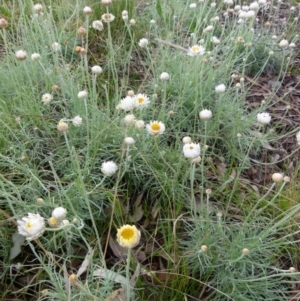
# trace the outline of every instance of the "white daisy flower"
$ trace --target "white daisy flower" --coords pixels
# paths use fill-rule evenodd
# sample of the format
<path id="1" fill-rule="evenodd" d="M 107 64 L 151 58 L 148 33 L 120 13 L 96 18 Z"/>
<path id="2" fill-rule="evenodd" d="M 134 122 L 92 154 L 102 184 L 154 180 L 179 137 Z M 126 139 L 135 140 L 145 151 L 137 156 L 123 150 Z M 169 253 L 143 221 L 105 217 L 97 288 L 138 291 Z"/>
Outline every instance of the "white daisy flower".
<path id="1" fill-rule="evenodd" d="M 104 21 L 106 23 L 112 22 L 115 18 L 116 17 L 112 14 L 110 13 L 106 13 L 101 16 L 102 21 Z"/>
<path id="2" fill-rule="evenodd" d="M 48 104 L 49 103 L 53 100 L 53 96 L 49 93 L 46 93 L 42 95 L 42 101 L 44 104 Z"/>
<path id="3" fill-rule="evenodd" d="M 102 22 L 100 20 L 96 20 L 92 22 L 92 27 L 97 30 L 100 31 L 102 31 L 104 27 Z"/>
<path id="4" fill-rule="evenodd" d="M 136 108 L 140 108 L 141 109 L 146 107 L 149 106 L 150 102 L 148 96 L 144 94 L 138 93 L 140 94 L 138 94 L 133 97 L 135 105 Z"/>
<path id="5" fill-rule="evenodd" d="M 196 45 L 194 45 L 188 49 L 187 54 L 187 55 L 192 56 L 203 56 L 205 52 L 205 48 L 202 46 Z"/>
<path id="6" fill-rule="evenodd" d="M 257 116 L 257 120 L 260 124 L 265 125 L 270 123 L 271 119 L 271 117 L 269 113 L 264 112 L 262 113 L 258 113 Z"/>
<path id="7" fill-rule="evenodd" d="M 200 145 L 195 143 L 185 143 L 183 147 L 183 153 L 186 158 L 192 159 L 197 158 L 200 154 Z"/>
<path id="8" fill-rule="evenodd" d="M 128 96 L 124 97 L 126 98 L 121 99 L 120 103 L 118 104 L 117 109 L 121 109 L 127 112 L 128 111 L 132 111 L 134 109 L 135 105 L 135 101 L 132 97 Z"/>
<path id="9" fill-rule="evenodd" d="M 45 230 L 45 223 L 44 218 L 37 214 L 28 213 L 28 217 L 24 217 L 20 220 L 17 221 L 19 234 L 26 237 L 26 239 L 30 241 L 38 238 L 43 235 L 43 234 Z"/>
<path id="10" fill-rule="evenodd" d="M 162 122 L 158 121 L 151 121 L 150 123 L 146 125 L 146 128 L 149 134 L 156 136 L 163 134 L 165 130 L 165 126 Z"/>
<path id="11" fill-rule="evenodd" d="M 109 176 L 111 176 L 115 174 L 118 169 L 118 166 L 112 161 L 106 161 L 108 162 L 103 162 L 101 167 L 101 171 L 104 175 Z"/>

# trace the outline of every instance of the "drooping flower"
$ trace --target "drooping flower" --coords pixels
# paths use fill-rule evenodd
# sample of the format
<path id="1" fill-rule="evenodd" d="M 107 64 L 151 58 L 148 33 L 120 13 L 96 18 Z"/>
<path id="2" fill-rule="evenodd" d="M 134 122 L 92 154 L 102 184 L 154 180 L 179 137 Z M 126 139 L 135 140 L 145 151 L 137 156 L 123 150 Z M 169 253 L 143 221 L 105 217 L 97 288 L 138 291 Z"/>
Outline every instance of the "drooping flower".
<path id="1" fill-rule="evenodd" d="M 105 161 L 107 162 L 103 162 L 101 167 L 101 171 L 104 175 L 109 176 L 111 176 L 115 174 L 118 169 L 118 167 L 115 162 L 111 161 Z"/>
<path id="2" fill-rule="evenodd" d="M 162 122 L 158 121 L 151 121 L 150 123 L 146 125 L 146 128 L 149 134 L 156 136 L 163 134 L 165 130 L 165 126 Z"/>
<path id="3" fill-rule="evenodd" d="M 100 31 L 102 31 L 104 27 L 103 28 L 103 24 L 100 20 L 96 20 L 92 22 L 92 27 L 97 30 Z"/>
<path id="4" fill-rule="evenodd" d="M 133 110 L 135 106 L 135 101 L 132 97 L 128 96 L 124 97 L 126 98 L 121 99 L 120 103 L 117 105 L 117 109 L 121 109 L 125 111 L 126 112 Z"/>
<path id="5" fill-rule="evenodd" d="M 258 113 L 257 116 L 257 120 L 260 124 L 265 125 L 270 123 L 271 119 L 271 117 L 269 113 L 264 112 L 262 113 Z"/>
<path id="6" fill-rule="evenodd" d="M 27 57 L 27 52 L 22 50 L 19 50 L 15 52 L 16 58 L 19 60 L 25 60 Z"/>
<path id="7" fill-rule="evenodd" d="M 195 143 L 185 143 L 183 147 L 183 153 L 186 158 L 191 159 L 197 158 L 200 154 L 200 145 Z"/>
<path id="8" fill-rule="evenodd" d="M 112 22 L 115 18 L 113 14 L 109 13 L 106 13 L 101 16 L 102 21 L 104 21 L 106 23 Z"/>
<path id="9" fill-rule="evenodd" d="M 226 86 L 223 84 L 219 84 L 221 85 L 217 85 L 215 88 L 216 93 L 224 93 L 226 90 Z"/>
<path id="10" fill-rule="evenodd" d="M 203 56 L 205 52 L 205 48 L 202 46 L 196 45 L 194 45 L 188 49 L 187 54 L 187 55 L 192 56 Z"/>
<path id="11" fill-rule="evenodd" d="M 140 93 L 136 95 L 133 98 L 135 107 L 141 109 L 146 107 L 149 106 L 150 102 L 148 96 L 144 94 Z"/>
<path id="12" fill-rule="evenodd" d="M 127 248 L 131 248 L 129 249 L 136 247 L 139 243 L 141 237 L 141 233 L 140 232 L 136 227 L 135 225 L 131 226 L 132 225 L 125 225 L 123 226 L 117 230 L 117 240 L 120 246 Z"/>
<path id="13" fill-rule="evenodd" d="M 76 127 L 78 127 L 82 125 L 82 118 L 81 117 L 77 115 L 78 116 L 75 116 L 72 120 L 73 125 Z"/>
<path id="14" fill-rule="evenodd" d="M 46 93 L 42 95 L 42 101 L 44 104 L 48 104 L 49 103 L 53 100 L 53 96 L 49 93 Z"/>
<path id="15" fill-rule="evenodd" d="M 139 40 L 138 45 L 142 48 L 146 48 L 148 44 L 148 39 L 144 38 L 143 38 Z"/>
<path id="16" fill-rule="evenodd" d="M 38 238 L 43 235 L 43 234 L 45 230 L 45 221 L 43 217 L 42 217 L 38 214 L 28 213 L 28 217 L 24 217 L 20 220 L 17 221 L 19 234 L 20 234 L 26 237 L 26 239 L 30 241 Z"/>
<path id="17" fill-rule="evenodd" d="M 56 207 L 52 212 L 52 217 L 53 217 L 59 220 L 63 220 L 66 216 L 67 214 L 67 210 L 65 208 L 61 207 Z"/>
<path id="18" fill-rule="evenodd" d="M 212 117 L 212 112 L 209 110 L 205 109 L 201 111 L 200 111 L 199 115 L 200 119 L 204 120 L 205 121 L 210 120 Z"/>

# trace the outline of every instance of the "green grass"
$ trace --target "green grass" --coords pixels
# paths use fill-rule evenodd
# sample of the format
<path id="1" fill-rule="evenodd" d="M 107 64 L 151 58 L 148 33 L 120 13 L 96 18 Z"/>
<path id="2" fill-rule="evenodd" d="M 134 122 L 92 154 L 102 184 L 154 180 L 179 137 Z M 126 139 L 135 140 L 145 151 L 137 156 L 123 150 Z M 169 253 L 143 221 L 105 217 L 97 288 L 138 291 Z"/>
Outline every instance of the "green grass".
<path id="1" fill-rule="evenodd" d="M 0 220 L 1 300 L 17 299 L 30 300 L 113 300 L 117 292 L 122 300 L 257 300 L 291 300 L 293 287 L 299 282 L 298 263 L 299 228 L 298 168 L 290 169 L 299 152 L 295 135 L 300 129 L 284 124 L 285 115 L 272 114 L 283 99 L 277 93 L 283 84 L 285 73 L 293 68 L 291 63 L 297 54 L 296 49 L 282 49 L 278 46 L 283 37 L 297 45 L 296 22 L 289 22 L 276 29 L 277 38 L 273 36 L 274 27 L 263 26 L 271 14 L 260 9 L 261 26 L 252 19 L 240 24 L 237 15 L 223 15 L 227 8 L 223 1 L 216 1 L 216 7 L 206 0 L 193 9 L 190 2 L 160 0 L 155 2 L 117 0 L 105 8 L 98 0 L 87 3 L 94 11 L 89 17 L 83 14 L 84 1 L 40 1 L 44 9 L 43 14 L 33 15 L 33 3 L 13 0 L 0 2 L 0 16 L 8 20 L 10 26 L 0 29 L 0 40 L 6 52 L 0 61 L 0 102 Z M 20 241 L 20 251 L 13 256 L 8 252 L 13 246 L 12 234 L 18 232 L 17 223 L 30 212 L 45 218 L 46 228 L 37 239 Z M 119 228 L 125 224 L 134 225 L 142 232 L 137 247 L 129 251 L 119 246 L 116 236 Z M 269 93 L 262 91 L 265 101 L 250 107 L 248 97 L 257 81 L 271 75 L 277 78 L 279 85 Z M 147 107 L 126 112 L 116 108 L 129 90 L 147 95 L 151 103 Z M 166 131 L 156 136 L 123 120 L 130 113 L 147 125 L 157 120 L 164 124 Z M 196 163 L 184 157 L 182 138 L 189 136 L 194 143 L 199 143 L 201 160 Z M 276 163 L 271 152 L 287 139 L 293 143 L 289 154 Z M 48 223 L 55 207 L 65 207 L 68 215 L 52 229 Z M 105 23 L 102 31 L 95 30 L 91 23 L 108 11 L 116 17 L 111 23 Z M 106 176 L 101 170 L 105 161 L 114 161 L 119 168 L 112 176 Z M 201 42 L 205 50 L 204 56 L 188 56 L 187 49 Z M 257 123 L 257 113 L 270 112 L 272 122 L 263 126 Z M 275 184 L 270 177 L 274 171 L 291 177 Z M 212 110 L 212 119 L 206 121 L 199 119 L 199 112 L 205 109 Z M 15 52 L 21 49 L 27 52 L 27 60 L 17 60 Z M 50 92 L 54 99 L 46 105 L 42 101 L 42 95 Z M 96 76 L 90 69 L 95 65 L 100 65 L 104 72 Z M 61 120 L 68 124 L 68 130 L 63 132 L 56 127 Z M 227 87 L 225 93 L 217 93 L 214 88 L 222 83 Z M 79 115 L 83 121 L 81 126 L 73 126 L 72 119 Z M 138 45 L 141 38 L 148 38 L 148 45 L 144 49 Z M 171 75 L 168 81 L 159 80 L 162 71 Z M 87 55 L 75 53 L 78 46 L 86 48 Z M 125 137 L 133 137 L 134 145 L 125 145 Z M 79 26 L 87 29 L 84 37 L 77 34 Z M 87 98 L 78 98 L 78 93 L 84 90 L 88 92 Z M 32 53 L 40 53 L 40 60 L 31 61 Z M 128 10 L 128 20 L 122 20 L 122 10 Z M 54 41 L 61 45 L 60 51 L 53 51 Z M 213 45 L 212 36 L 219 38 L 221 44 Z M 211 32 L 202 32 L 208 25 L 214 25 Z M 277 12 L 269 20 L 278 17 Z"/>

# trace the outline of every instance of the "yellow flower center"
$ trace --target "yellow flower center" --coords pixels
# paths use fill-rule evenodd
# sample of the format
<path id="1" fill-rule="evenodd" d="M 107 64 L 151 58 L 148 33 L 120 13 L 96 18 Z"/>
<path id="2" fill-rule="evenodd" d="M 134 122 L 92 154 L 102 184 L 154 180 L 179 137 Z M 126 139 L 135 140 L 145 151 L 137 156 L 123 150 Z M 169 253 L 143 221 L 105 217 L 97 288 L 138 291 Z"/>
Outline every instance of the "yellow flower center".
<path id="1" fill-rule="evenodd" d="M 25 225 L 25 227 L 27 230 L 31 230 L 33 228 L 33 224 L 29 221 L 27 221 Z"/>
<path id="2" fill-rule="evenodd" d="M 104 16 L 104 20 L 105 19 L 109 20 L 110 19 L 110 15 L 108 14 L 104 14 L 103 18 Z"/>
<path id="3" fill-rule="evenodd" d="M 193 47 L 192 45 L 192 49 L 191 47 L 192 52 L 198 52 L 199 50 L 199 46 L 198 45 L 194 45 Z"/>
<path id="4" fill-rule="evenodd" d="M 123 230 L 121 234 L 122 238 L 127 239 L 125 240 L 129 240 L 133 238 L 135 234 L 134 230 L 130 228 L 127 228 Z"/>
<path id="5" fill-rule="evenodd" d="M 191 145 L 189 148 L 191 150 L 195 149 L 193 148 L 195 147 Z"/>
<path id="6" fill-rule="evenodd" d="M 145 103 L 144 102 L 144 98 L 142 97 L 138 97 L 137 100 L 139 104 Z"/>
<path id="7" fill-rule="evenodd" d="M 160 129 L 160 125 L 157 123 L 153 123 L 151 126 L 152 131 L 159 131 Z"/>

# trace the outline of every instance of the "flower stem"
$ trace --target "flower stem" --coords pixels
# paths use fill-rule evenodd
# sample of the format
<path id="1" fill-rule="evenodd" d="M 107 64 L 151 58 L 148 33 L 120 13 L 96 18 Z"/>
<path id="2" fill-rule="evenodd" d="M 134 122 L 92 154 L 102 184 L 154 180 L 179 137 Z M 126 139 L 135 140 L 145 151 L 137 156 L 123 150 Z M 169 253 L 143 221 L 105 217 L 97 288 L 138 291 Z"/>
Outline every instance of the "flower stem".
<path id="1" fill-rule="evenodd" d="M 131 253 L 131 248 L 128 248 L 127 260 L 126 271 L 127 288 L 126 291 L 127 297 L 127 301 L 130 301 L 131 299 L 131 293 L 130 276 L 130 269 Z"/>

